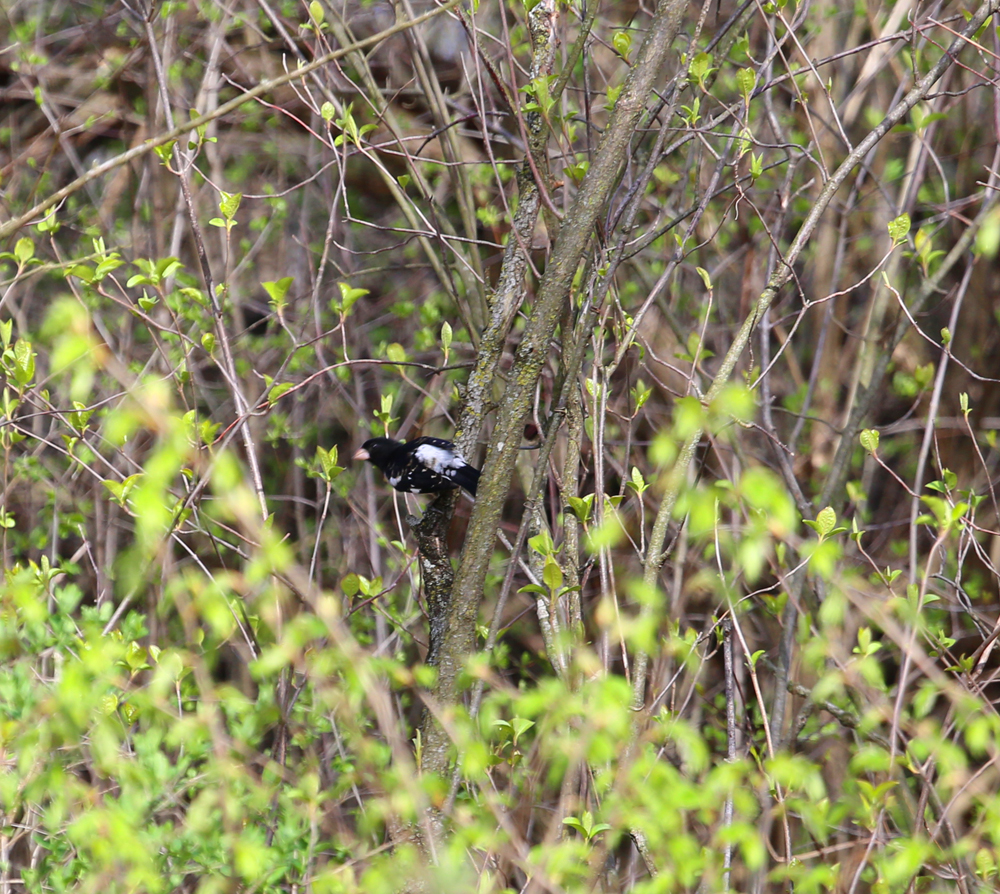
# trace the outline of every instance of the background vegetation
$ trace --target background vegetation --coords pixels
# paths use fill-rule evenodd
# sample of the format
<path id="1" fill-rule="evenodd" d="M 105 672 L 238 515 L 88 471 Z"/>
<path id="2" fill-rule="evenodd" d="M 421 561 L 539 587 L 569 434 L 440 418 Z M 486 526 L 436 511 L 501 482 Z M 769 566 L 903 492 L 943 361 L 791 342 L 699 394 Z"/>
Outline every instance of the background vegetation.
<path id="1" fill-rule="evenodd" d="M 0 306 L 3 589 L 0 593 L 0 894 L 19 891 L 527 891 L 979 892 L 1000 890 L 997 683 L 1000 427 L 998 2 L 665 1 L 344 2 L 3 2 Z M 350 455 L 368 436 L 452 436 L 484 472 L 478 498 L 405 498 Z"/>

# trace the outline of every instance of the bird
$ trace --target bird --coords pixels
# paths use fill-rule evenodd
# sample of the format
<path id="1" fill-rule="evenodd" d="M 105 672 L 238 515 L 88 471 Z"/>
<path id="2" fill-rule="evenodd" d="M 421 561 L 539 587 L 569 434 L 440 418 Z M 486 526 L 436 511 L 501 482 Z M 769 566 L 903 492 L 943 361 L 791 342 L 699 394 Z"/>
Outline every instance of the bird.
<path id="1" fill-rule="evenodd" d="M 475 497 L 481 473 L 461 456 L 455 444 L 445 439 L 422 437 L 404 443 L 383 436 L 366 440 L 354 455 L 354 459 L 368 461 L 382 471 L 391 486 L 397 491 L 421 494 L 442 492 L 462 487 Z"/>

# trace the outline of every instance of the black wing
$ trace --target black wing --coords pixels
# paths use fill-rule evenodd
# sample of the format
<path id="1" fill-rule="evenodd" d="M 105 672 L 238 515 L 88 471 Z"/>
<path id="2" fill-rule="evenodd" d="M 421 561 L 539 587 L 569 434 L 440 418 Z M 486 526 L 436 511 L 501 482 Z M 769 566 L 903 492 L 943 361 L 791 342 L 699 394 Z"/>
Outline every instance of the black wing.
<path id="1" fill-rule="evenodd" d="M 430 493 L 448 490 L 461 486 L 474 495 L 480 474 L 478 470 L 467 463 L 452 442 L 440 438 L 421 437 L 405 444 L 399 457 L 400 463 L 389 476 L 390 482 L 396 489 L 420 493 Z"/>

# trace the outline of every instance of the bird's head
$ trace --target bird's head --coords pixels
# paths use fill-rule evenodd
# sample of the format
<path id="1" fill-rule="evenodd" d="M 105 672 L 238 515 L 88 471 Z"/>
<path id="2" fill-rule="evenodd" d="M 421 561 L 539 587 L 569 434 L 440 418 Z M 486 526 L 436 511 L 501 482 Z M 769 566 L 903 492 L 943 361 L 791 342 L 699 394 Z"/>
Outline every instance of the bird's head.
<path id="1" fill-rule="evenodd" d="M 398 442 L 388 438 L 380 437 L 370 439 L 364 442 L 359 450 L 354 453 L 353 458 L 356 460 L 363 460 L 370 461 L 377 465 L 396 447 L 398 446 Z"/>

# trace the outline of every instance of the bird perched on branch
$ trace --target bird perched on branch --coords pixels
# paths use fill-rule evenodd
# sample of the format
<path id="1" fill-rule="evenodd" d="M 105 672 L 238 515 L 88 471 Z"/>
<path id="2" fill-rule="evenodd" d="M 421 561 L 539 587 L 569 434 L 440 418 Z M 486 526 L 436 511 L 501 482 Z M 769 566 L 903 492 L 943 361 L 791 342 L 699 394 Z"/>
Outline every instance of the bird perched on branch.
<path id="1" fill-rule="evenodd" d="M 417 493 L 436 493 L 462 487 L 474 496 L 476 492 L 480 471 L 472 466 L 459 454 L 455 444 L 444 439 L 421 437 L 405 443 L 382 437 L 367 440 L 354 455 L 354 459 L 368 461 L 382 471 L 391 486 L 398 491 Z"/>

